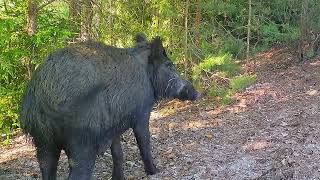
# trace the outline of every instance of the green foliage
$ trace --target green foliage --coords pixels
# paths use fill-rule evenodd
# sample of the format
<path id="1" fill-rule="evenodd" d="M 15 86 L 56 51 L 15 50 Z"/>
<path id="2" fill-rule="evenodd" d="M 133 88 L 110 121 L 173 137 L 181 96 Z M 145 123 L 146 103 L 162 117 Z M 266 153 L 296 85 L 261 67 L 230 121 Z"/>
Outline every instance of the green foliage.
<path id="1" fill-rule="evenodd" d="M 253 76 L 236 76 L 239 72 L 240 69 L 238 64 L 235 63 L 234 60 L 230 54 L 226 54 L 218 56 L 212 56 L 212 55 L 205 59 L 193 68 L 192 78 L 198 88 L 202 88 L 206 86 L 205 84 L 208 83 L 210 84 L 209 88 L 205 90 L 209 96 L 216 97 L 220 100 L 221 105 L 228 105 L 233 102 L 231 96 L 236 92 L 244 88 L 253 83 Z M 212 79 L 212 75 L 217 75 L 222 77 L 219 78 L 230 79 L 230 85 L 226 86 L 226 85 L 219 84 L 213 79 L 208 82 L 202 79 L 205 74 Z"/>
<path id="2" fill-rule="evenodd" d="M 0 136 L 1 134 L 0 140 L 3 140 L 4 143 L 9 143 L 10 138 L 16 133 L 16 129 L 20 128 L 19 127 L 18 119 L 20 100 L 21 96 L 23 88 L 25 87 L 10 87 L 10 89 L 6 89 L 2 87 L 0 89 Z"/>
<path id="3" fill-rule="evenodd" d="M 229 96 L 229 89 L 224 87 L 220 87 L 220 86 L 215 85 L 211 87 L 208 92 L 208 95 L 214 97 L 225 97 Z"/>
<path id="4" fill-rule="evenodd" d="M 244 57 L 244 55 L 245 43 L 242 41 L 233 37 L 226 37 L 224 41 L 221 49 L 220 52 L 219 50 L 220 54 L 224 54 L 228 53 L 240 58 Z"/>
<path id="5" fill-rule="evenodd" d="M 72 32 L 68 30 L 67 18 L 66 14 L 61 13 L 65 8 L 58 9 L 49 7 L 42 10 L 38 17 L 38 25 L 37 32 L 33 37 L 28 36 L 25 29 L 26 21 L 26 1 L 17 0 L 15 1 L 6 1 L 6 7 L 3 7 L 4 4 L 0 4 L 0 58 L 0 133 L 1 135 L 0 140 L 6 140 L 5 143 L 13 135 L 19 126 L 18 121 L 18 115 L 21 96 L 28 80 L 28 67 L 32 69 L 43 61 L 48 54 L 50 52 L 57 48 L 62 47 L 66 44 L 66 40 L 72 35 Z"/>
<path id="6" fill-rule="evenodd" d="M 213 86 L 209 89 L 208 94 L 209 96 L 216 97 L 219 101 L 219 103 L 223 106 L 229 105 L 233 102 L 232 97 L 231 99 L 232 94 L 230 90 L 230 89 L 223 87 L 217 86 Z"/>
<path id="7" fill-rule="evenodd" d="M 244 90 L 251 85 L 255 83 L 257 79 L 256 75 L 251 75 L 245 76 L 241 75 L 236 77 L 235 77 L 230 80 L 230 88 L 232 92 L 242 91 Z"/>
<path id="8" fill-rule="evenodd" d="M 232 97 L 236 92 L 240 92 L 244 90 L 251 85 L 255 83 L 257 79 L 256 75 L 239 75 L 241 76 L 236 76 L 231 78 L 228 86 L 220 86 L 216 83 L 213 81 L 208 90 L 208 93 L 206 93 L 210 96 L 215 97 L 220 101 L 221 105 L 228 105 L 232 103 L 233 101 Z"/>
<path id="9" fill-rule="evenodd" d="M 239 66 L 235 64 L 230 54 L 224 54 L 226 55 L 214 56 L 209 56 L 209 57 L 205 59 L 196 66 L 193 68 L 192 79 L 195 80 L 199 79 L 203 73 L 214 73 L 218 71 L 221 71 L 227 74 L 227 76 L 231 76 L 236 74 L 239 70 Z"/>
<path id="10" fill-rule="evenodd" d="M 272 23 L 267 24 L 262 26 L 261 31 L 262 36 L 263 34 L 262 45 L 265 46 L 266 46 L 274 44 L 289 42 L 295 40 L 297 40 L 299 37 L 299 31 L 298 27 L 291 27 L 287 25 L 278 25 L 272 22 Z M 280 29 L 282 29 L 282 33 L 281 31 Z"/>

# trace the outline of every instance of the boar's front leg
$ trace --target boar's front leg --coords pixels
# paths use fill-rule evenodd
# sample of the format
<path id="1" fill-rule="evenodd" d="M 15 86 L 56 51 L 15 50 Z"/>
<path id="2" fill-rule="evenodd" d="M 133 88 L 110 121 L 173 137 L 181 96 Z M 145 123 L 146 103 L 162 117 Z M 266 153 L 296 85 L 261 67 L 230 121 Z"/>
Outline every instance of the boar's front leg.
<path id="1" fill-rule="evenodd" d="M 39 143 L 37 143 L 37 158 L 40 165 L 40 169 L 42 174 L 42 179 L 45 180 L 56 180 L 56 175 L 58 162 L 60 155 L 60 153 L 61 149 L 57 147 L 51 146 L 47 146 L 39 145 Z"/>
<path id="2" fill-rule="evenodd" d="M 123 162 L 123 153 L 120 140 L 120 136 L 116 136 L 118 137 L 114 138 L 111 147 L 111 152 L 113 160 L 113 168 L 112 179 L 115 180 L 124 180 L 123 167 L 122 168 Z"/>
<path id="3" fill-rule="evenodd" d="M 68 157 L 70 171 L 69 175 L 68 180 L 87 180 L 91 179 L 92 175 L 92 172 L 94 167 L 97 154 L 98 151 L 93 144 L 82 145 L 78 145 L 81 143 L 77 143 L 77 144 L 70 147 L 65 148 L 65 151 Z"/>
<path id="4" fill-rule="evenodd" d="M 143 123 L 139 123 L 133 128 L 136 139 L 139 147 L 140 153 L 141 156 L 144 163 L 146 173 L 149 175 L 157 174 L 158 170 L 155 165 L 154 166 L 153 159 L 151 153 L 150 140 L 149 123 L 149 118 Z"/>

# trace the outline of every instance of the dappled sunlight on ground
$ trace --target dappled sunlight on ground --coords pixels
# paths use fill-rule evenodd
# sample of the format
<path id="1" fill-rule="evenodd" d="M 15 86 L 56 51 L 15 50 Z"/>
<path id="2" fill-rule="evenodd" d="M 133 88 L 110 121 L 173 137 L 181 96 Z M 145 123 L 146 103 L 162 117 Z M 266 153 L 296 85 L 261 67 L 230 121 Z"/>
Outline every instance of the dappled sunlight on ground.
<path id="1" fill-rule="evenodd" d="M 272 145 L 272 144 L 264 140 L 259 140 L 261 141 L 257 141 L 246 143 L 247 144 L 243 146 L 243 149 L 248 151 L 252 151 L 264 149 Z"/>
<path id="2" fill-rule="evenodd" d="M 270 60 L 272 60 L 276 57 L 274 56 L 281 55 L 284 50 L 285 50 L 287 49 L 277 48 L 272 48 L 270 51 L 264 52 L 257 55 L 258 58 L 266 58 Z"/>
<path id="3" fill-rule="evenodd" d="M 249 108 L 258 103 L 262 103 L 263 102 L 273 100 L 271 101 L 279 102 L 288 100 L 288 97 L 281 95 L 281 94 L 273 85 L 269 83 L 265 83 L 261 84 L 257 84 L 253 85 L 246 89 L 246 91 L 242 93 L 236 93 L 233 97 L 233 98 L 236 102 L 234 104 L 227 108 L 230 111 L 234 113 L 238 113 L 246 111 Z"/>
<path id="4" fill-rule="evenodd" d="M 185 101 L 185 102 L 178 100 L 174 99 L 174 100 L 164 102 L 159 105 L 157 113 L 161 114 L 162 117 L 164 117 L 176 114 L 177 112 L 182 111 L 188 110 L 192 104 L 190 101 Z"/>
<path id="5" fill-rule="evenodd" d="M 4 147 L 0 149 L 0 164 L 9 161 L 14 160 L 18 158 L 20 158 L 20 156 L 31 155 L 33 155 L 35 151 L 35 149 L 29 147 L 32 146 L 31 139 L 23 135 L 24 136 L 20 136 L 13 141 L 8 147 Z"/>
<path id="6" fill-rule="evenodd" d="M 310 89 L 311 90 L 307 90 L 305 93 L 310 96 L 318 96 L 319 95 L 319 91 L 318 90 Z"/>
<path id="7" fill-rule="evenodd" d="M 0 164 L 8 161 L 14 160 L 20 157 L 21 156 L 25 156 L 27 154 L 33 155 L 34 153 L 34 149 L 30 149 L 30 147 L 28 146 L 16 146 L 15 148 L 10 150 L 11 151 L 0 152 L 1 156 L 0 154 Z"/>

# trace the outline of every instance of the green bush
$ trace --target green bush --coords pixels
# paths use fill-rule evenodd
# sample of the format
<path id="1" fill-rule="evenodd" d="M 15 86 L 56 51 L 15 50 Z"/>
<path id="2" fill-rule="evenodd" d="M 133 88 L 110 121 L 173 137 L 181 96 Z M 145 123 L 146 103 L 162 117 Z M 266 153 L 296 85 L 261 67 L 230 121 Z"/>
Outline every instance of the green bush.
<path id="1" fill-rule="evenodd" d="M 245 43 L 242 41 L 233 37 L 227 37 L 223 42 L 223 44 L 222 48 L 220 50 L 220 54 L 232 54 L 234 57 L 243 58 L 245 54 L 244 51 L 245 47 Z"/>
<path id="2" fill-rule="evenodd" d="M 216 97 L 219 101 L 219 103 L 223 106 L 231 104 L 233 101 L 231 97 L 232 95 L 232 93 L 229 88 L 217 86 L 217 85 L 215 86 L 211 86 L 211 87 L 208 92 L 208 95 L 214 97 Z"/>
<path id="3" fill-rule="evenodd" d="M 237 92 L 242 91 L 246 88 L 252 84 L 256 82 L 256 75 L 244 75 L 236 76 L 240 70 L 240 66 L 234 62 L 231 55 L 226 54 L 219 56 L 210 56 L 193 68 L 192 78 L 197 87 L 205 87 L 204 83 L 208 83 L 208 79 L 206 82 L 203 82 L 202 78 L 204 74 L 210 75 L 206 77 L 210 77 L 213 79 L 209 79 L 210 83 L 209 87 L 204 91 L 207 91 L 207 95 L 218 98 L 221 105 L 229 105 L 232 101 L 232 95 Z M 218 79 L 222 79 L 222 82 L 218 83 L 214 76 L 209 76 L 212 74 L 218 75 Z"/>
<path id="4" fill-rule="evenodd" d="M 232 92 L 236 92 L 245 90 L 246 88 L 255 83 L 257 79 L 256 75 L 240 75 L 235 77 L 230 80 L 230 88 Z"/>
<path id="5" fill-rule="evenodd" d="M 225 55 L 217 56 L 209 56 L 209 57 L 205 59 L 192 69 L 192 79 L 194 80 L 198 80 L 204 72 L 205 73 L 214 73 L 218 71 L 220 72 L 224 72 L 227 76 L 231 76 L 237 74 L 240 68 L 233 60 L 231 55 L 229 54 L 223 54 Z"/>
<path id="6" fill-rule="evenodd" d="M 300 35 L 299 29 L 298 27 L 290 26 L 286 24 L 279 25 L 273 22 L 270 23 L 262 26 L 261 30 L 262 36 L 262 46 L 268 47 L 269 46 L 275 44 L 292 42 L 293 41 L 298 40 L 298 39 Z"/>
<path id="7" fill-rule="evenodd" d="M 22 93 L 24 89 L 24 84 L 20 85 L 22 86 L 12 87 L 8 89 L 4 89 L 2 86 L 0 89 L 0 135 L 1 133 L 0 141 L 6 144 L 9 143 L 10 138 L 15 134 L 17 129 L 19 128 L 19 124 L 18 119 L 19 118 L 18 114 L 20 106 L 20 101 Z"/>
<path id="8" fill-rule="evenodd" d="M 229 95 L 229 89 L 228 89 L 224 87 L 220 87 L 216 85 L 215 85 L 211 86 L 211 87 L 208 92 L 208 95 L 214 97 L 224 97 Z"/>
<path id="9" fill-rule="evenodd" d="M 0 95 L 0 142 L 8 143 L 10 139 L 16 132 L 19 128 L 18 116 L 19 112 L 21 97 L 28 79 L 27 67 L 31 64 L 32 67 L 42 63 L 46 56 L 55 49 L 66 45 L 66 40 L 70 38 L 73 34 L 69 29 L 67 21 L 68 15 L 69 14 L 61 12 L 68 9 L 66 5 L 64 9 L 49 8 L 51 7 L 49 6 L 41 10 L 41 13 L 38 14 L 38 22 L 37 33 L 31 37 L 27 34 L 25 27 L 26 23 L 26 1 L 19 0 L 15 1 L 8 1 L 6 8 L 2 8 L 3 4 L 0 3 L 0 17 L 1 21 L 0 26 Z M 28 62 L 31 58 L 31 63 Z"/>
<path id="10" fill-rule="evenodd" d="M 270 24 L 263 25 L 261 29 L 262 35 L 263 37 L 262 42 L 263 40 L 263 45 L 267 46 L 276 43 L 281 42 L 283 39 L 279 30 L 279 29 L 278 25 L 274 23 L 270 23 Z"/>

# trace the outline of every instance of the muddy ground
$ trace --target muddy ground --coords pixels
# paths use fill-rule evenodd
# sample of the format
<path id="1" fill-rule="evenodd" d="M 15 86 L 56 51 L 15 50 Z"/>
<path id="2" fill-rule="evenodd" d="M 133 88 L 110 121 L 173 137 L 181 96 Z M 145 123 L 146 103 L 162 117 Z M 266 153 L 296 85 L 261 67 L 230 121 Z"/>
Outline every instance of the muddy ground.
<path id="1" fill-rule="evenodd" d="M 248 88 L 245 92 L 239 93 L 234 96 L 235 103 L 227 107 L 217 107 L 213 100 L 206 98 L 196 103 L 173 101 L 162 104 L 152 113 L 150 129 L 152 136 L 152 143 L 154 158 L 161 173 L 151 176 L 145 175 L 137 146 L 131 131 L 124 134 L 123 143 L 125 158 L 124 168 L 127 179 L 149 179 L 153 180 L 162 179 L 179 179 L 183 180 L 200 179 L 232 179 L 236 180 L 247 179 L 320 179 L 320 61 L 297 63 L 294 57 L 284 49 L 279 50 L 275 50 L 259 55 L 255 70 L 258 77 L 258 83 Z M 25 179 L 40 179 L 39 169 L 35 157 L 34 146 L 23 136 L 17 136 L 10 146 L 0 148 L 0 179 L 4 180 Z M 112 162 L 109 150 L 104 155 L 98 158 L 94 172 L 94 179 L 110 179 Z M 59 179 L 66 179 L 68 168 L 66 156 L 62 153 L 58 173 Z"/>

